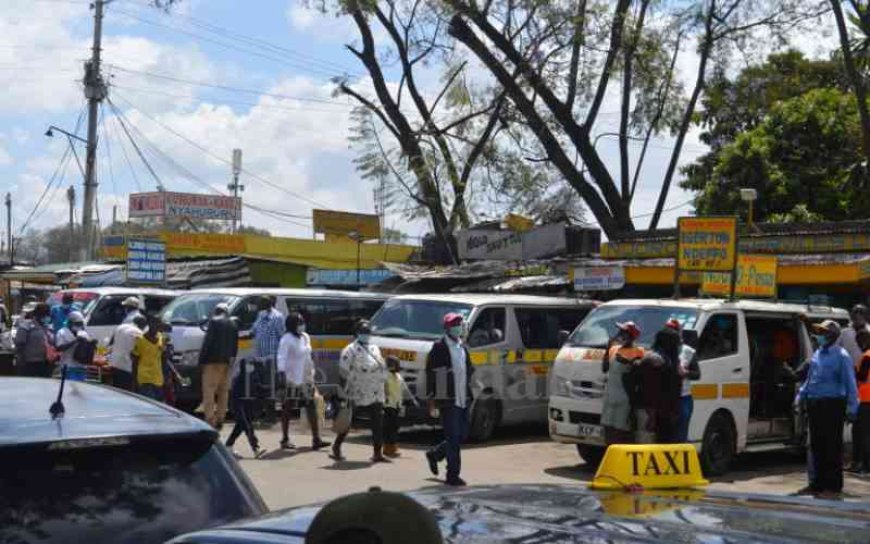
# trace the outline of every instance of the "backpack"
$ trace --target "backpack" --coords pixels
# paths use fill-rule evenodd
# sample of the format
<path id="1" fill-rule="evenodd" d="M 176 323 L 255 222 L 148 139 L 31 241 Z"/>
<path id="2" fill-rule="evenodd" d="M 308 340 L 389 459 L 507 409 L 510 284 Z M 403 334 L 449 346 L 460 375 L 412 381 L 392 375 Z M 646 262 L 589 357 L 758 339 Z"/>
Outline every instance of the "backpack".
<path id="1" fill-rule="evenodd" d="M 96 351 L 96 342 L 90 340 L 78 339 L 73 352 L 73 360 L 77 363 L 83 365 L 92 365 L 94 360 Z"/>

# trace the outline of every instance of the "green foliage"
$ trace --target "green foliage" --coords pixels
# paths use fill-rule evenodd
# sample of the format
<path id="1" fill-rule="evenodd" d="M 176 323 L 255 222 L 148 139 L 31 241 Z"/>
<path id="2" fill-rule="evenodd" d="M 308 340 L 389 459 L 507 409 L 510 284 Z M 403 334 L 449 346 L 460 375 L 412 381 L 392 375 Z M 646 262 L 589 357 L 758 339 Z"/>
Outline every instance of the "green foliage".
<path id="1" fill-rule="evenodd" d="M 870 203 L 860 145 L 861 129 L 854 97 L 850 94 L 834 88 L 822 88 L 772 105 L 766 116 L 755 127 L 738 134 L 732 143 L 722 146 L 713 161 L 709 158 L 703 165 L 705 182 L 698 183 L 701 176 L 692 177 L 684 186 L 700 191 L 697 197 L 698 214 L 745 212 L 746 206 L 739 199 L 739 188 L 755 188 L 760 195 L 755 205 L 756 220 L 785 222 L 794 221 L 861 219 L 866 218 Z"/>

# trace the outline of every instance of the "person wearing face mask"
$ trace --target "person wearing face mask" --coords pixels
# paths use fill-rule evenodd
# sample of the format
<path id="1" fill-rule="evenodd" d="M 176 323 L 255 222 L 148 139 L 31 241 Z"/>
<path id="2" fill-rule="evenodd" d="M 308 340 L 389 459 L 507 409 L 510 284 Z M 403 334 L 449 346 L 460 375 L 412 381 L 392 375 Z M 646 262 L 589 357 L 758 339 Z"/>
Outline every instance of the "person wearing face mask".
<path id="1" fill-rule="evenodd" d="M 840 327 L 834 320 L 827 320 L 814 327 L 819 345 L 811 359 L 807 378 L 799 393 L 800 399 L 806 402 L 809 421 L 810 444 L 815 477 L 810 483 L 812 493 L 824 498 L 836 498 L 843 490 L 843 431 L 845 419 L 855 420 L 859 406 L 854 366 L 848 352 L 837 344 L 841 333 Z"/>
<path id="2" fill-rule="evenodd" d="M 319 434 L 319 424 L 315 399 L 314 370 L 311 342 L 303 317 L 297 312 L 292 312 L 287 317 L 285 323 L 286 332 L 280 339 L 277 356 L 277 368 L 279 375 L 279 383 L 285 384 L 285 392 L 283 396 L 281 421 L 282 437 L 280 444 L 281 449 L 295 449 L 289 438 L 289 427 L 291 411 L 295 408 L 304 409 L 312 434 L 312 450 L 318 450 L 328 446 L 329 442 L 323 441 Z"/>
<path id="3" fill-rule="evenodd" d="M 386 364 L 378 347 L 369 343 L 371 328 L 368 321 L 360 320 L 355 327 L 356 340 L 344 348 L 341 354 L 339 369 L 343 385 L 342 389 L 346 402 L 350 402 L 353 410 L 367 415 L 371 425 L 373 448 L 372 462 L 377 463 L 389 462 L 383 454 L 383 408 L 386 398 L 385 392 L 388 375 Z M 341 447 L 348 433 L 344 431 L 338 435 L 332 448 L 332 458 L 339 461 L 344 459 L 341 453 Z"/>
<path id="4" fill-rule="evenodd" d="M 24 308 L 29 311 L 30 318 L 22 320 L 17 329 L 14 342 L 16 351 L 16 363 L 19 375 L 33 377 L 51 377 L 52 366 L 49 362 L 47 348 L 49 343 L 53 341 L 48 319 L 50 310 L 47 304 L 43 303 Z"/>
<path id="5" fill-rule="evenodd" d="M 86 366 L 93 361 L 93 350 L 86 348 L 96 343 L 90 336 L 85 328 L 83 315 L 77 311 L 71 311 L 68 316 L 66 325 L 59 330 L 55 337 L 55 347 L 61 354 L 59 365 L 67 367 L 67 379 L 73 381 L 84 381 L 86 377 Z"/>
<path id="6" fill-rule="evenodd" d="M 645 353 L 642 347 L 636 347 L 634 343 L 642 332 L 633 321 L 617 324 L 617 333 L 609 342 L 602 361 L 602 372 L 607 376 L 605 387 L 601 423 L 604 428 L 604 437 L 606 444 L 622 444 L 635 442 L 632 418 L 633 402 L 626 385 L 630 382 L 628 376 Z"/>
<path id="7" fill-rule="evenodd" d="M 219 303 L 214 308 L 213 315 L 208 324 L 199 357 L 199 362 L 202 372 L 202 404 L 206 421 L 216 429 L 221 429 L 227 412 L 230 383 L 230 370 L 237 356 L 238 348 L 238 327 L 229 314 L 229 309 L 227 303 Z"/>
<path id="8" fill-rule="evenodd" d="M 461 467 L 461 444 L 466 440 L 468 433 L 470 408 L 473 399 L 471 387 L 474 369 L 471 364 L 471 358 L 462 336 L 464 331 L 462 314 L 449 313 L 444 316 L 442 322 L 446 334 L 433 344 L 426 361 L 426 391 L 431 417 L 437 417 L 436 413 L 440 415 L 444 436 L 444 440 L 426 453 L 430 471 L 437 476 L 439 463 L 446 458 L 447 464 L 446 484 L 452 486 L 465 486 L 466 482 L 460 477 Z"/>

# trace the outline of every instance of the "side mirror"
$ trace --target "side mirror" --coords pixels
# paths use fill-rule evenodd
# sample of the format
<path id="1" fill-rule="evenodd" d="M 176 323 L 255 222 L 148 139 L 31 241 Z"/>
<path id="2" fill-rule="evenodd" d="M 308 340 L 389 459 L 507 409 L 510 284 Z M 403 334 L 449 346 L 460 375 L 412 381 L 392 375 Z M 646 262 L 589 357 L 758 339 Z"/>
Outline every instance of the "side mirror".
<path id="1" fill-rule="evenodd" d="M 682 339 L 683 343 L 697 350 L 699 339 L 699 335 L 697 330 L 689 329 L 682 329 Z"/>
<path id="2" fill-rule="evenodd" d="M 558 340 L 560 345 L 564 345 L 568 340 L 570 336 L 570 332 L 566 330 L 560 330 L 558 333 Z"/>

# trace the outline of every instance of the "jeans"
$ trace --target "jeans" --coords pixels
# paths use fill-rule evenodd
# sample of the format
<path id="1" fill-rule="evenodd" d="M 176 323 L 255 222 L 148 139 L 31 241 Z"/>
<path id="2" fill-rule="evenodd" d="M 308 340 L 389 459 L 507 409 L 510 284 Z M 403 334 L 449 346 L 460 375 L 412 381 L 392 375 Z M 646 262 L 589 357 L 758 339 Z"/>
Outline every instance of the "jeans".
<path id="1" fill-rule="evenodd" d="M 843 487 L 842 459 L 843 455 L 843 431 L 845 420 L 846 398 L 825 398 L 823 399 L 810 399 L 807 404 L 809 417 L 810 444 L 815 472 L 815 477 L 812 487 L 817 491 L 841 492 Z"/>
<path id="2" fill-rule="evenodd" d="M 384 410 L 384 443 L 388 445 L 394 445 L 398 443 L 399 420 L 399 409 L 394 407 L 386 407 Z"/>
<path id="3" fill-rule="evenodd" d="M 227 411 L 230 383 L 229 364 L 212 363 L 202 365 L 202 403 L 205 419 L 212 427 L 217 427 L 223 423 Z"/>
<path id="4" fill-rule="evenodd" d="M 234 426 L 226 442 L 226 446 L 231 448 L 240 435 L 244 432 L 252 450 L 257 450 L 259 444 L 254 430 L 253 423 L 251 418 L 253 410 L 254 403 L 251 399 L 233 397 L 233 414 L 235 421 Z"/>
<path id="5" fill-rule="evenodd" d="M 467 439 L 469 428 L 469 408 L 460 408 L 452 404 L 440 408 L 441 421 L 445 439 L 430 451 L 438 462 L 447 459 L 447 481 L 454 480 L 459 478 L 461 470 L 461 445 Z"/>
<path id="6" fill-rule="evenodd" d="M 693 409 L 693 398 L 691 395 L 681 396 L 680 403 L 680 416 L 677 429 L 677 434 L 676 439 L 678 443 L 683 443 L 688 442 L 689 426 Z"/>

